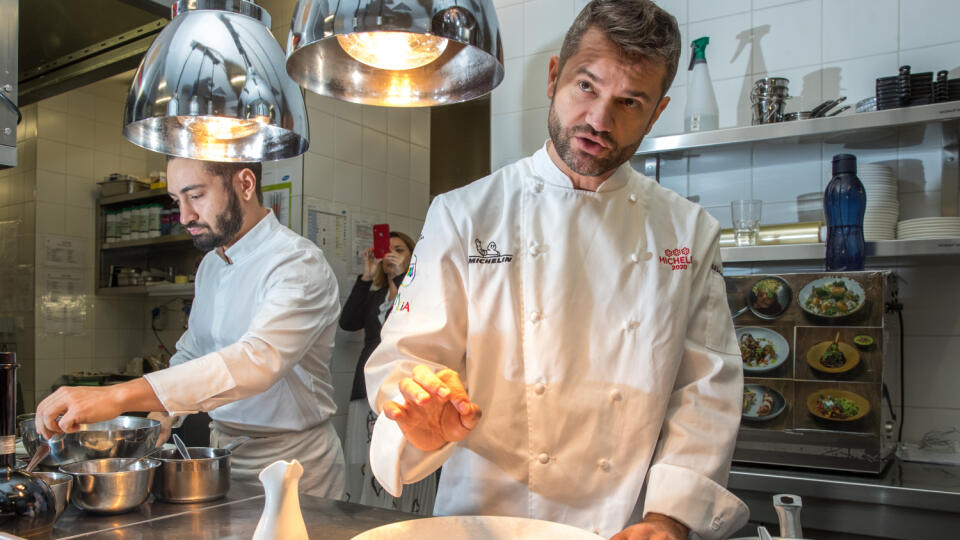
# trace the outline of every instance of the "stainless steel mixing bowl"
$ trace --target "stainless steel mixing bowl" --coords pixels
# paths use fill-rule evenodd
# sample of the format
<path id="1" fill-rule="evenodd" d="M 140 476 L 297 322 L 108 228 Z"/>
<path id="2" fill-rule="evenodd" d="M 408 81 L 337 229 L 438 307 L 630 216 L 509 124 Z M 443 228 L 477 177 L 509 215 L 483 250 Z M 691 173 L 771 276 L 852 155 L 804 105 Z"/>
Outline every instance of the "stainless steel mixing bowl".
<path id="1" fill-rule="evenodd" d="M 51 453 L 41 464 L 53 466 L 97 459 L 140 457 L 155 447 L 161 428 L 159 421 L 150 419 L 130 416 L 120 416 L 108 421 L 81 425 L 79 431 L 61 436 L 54 437 L 50 443 Z M 33 455 L 39 443 L 47 441 L 37 433 L 33 419 L 25 419 L 20 424 L 24 446 L 29 455 Z"/>
<path id="2" fill-rule="evenodd" d="M 61 516 L 64 511 L 69 500 L 72 489 L 73 481 L 73 476 L 62 472 L 48 472 L 36 471 L 30 474 L 40 478 L 50 486 L 54 494 L 55 500 L 55 514 L 57 519 Z"/>
<path id="3" fill-rule="evenodd" d="M 176 448 L 163 451 L 157 459 L 163 464 L 157 474 L 152 490 L 156 497 L 167 502 L 180 503 L 190 503 L 214 500 L 223 497 L 230 489 L 230 450 L 218 448 L 200 447 L 189 447 L 191 460 L 183 460 Z"/>
<path id="4" fill-rule="evenodd" d="M 159 461 L 147 458 L 136 463 L 131 470 L 115 472 L 130 461 L 126 459 L 113 458 L 86 461 L 60 466 L 61 471 L 74 476 L 74 485 L 70 499 L 75 506 L 89 512 L 109 514 L 128 512 L 141 504 L 148 498 L 156 470 L 161 466 Z"/>

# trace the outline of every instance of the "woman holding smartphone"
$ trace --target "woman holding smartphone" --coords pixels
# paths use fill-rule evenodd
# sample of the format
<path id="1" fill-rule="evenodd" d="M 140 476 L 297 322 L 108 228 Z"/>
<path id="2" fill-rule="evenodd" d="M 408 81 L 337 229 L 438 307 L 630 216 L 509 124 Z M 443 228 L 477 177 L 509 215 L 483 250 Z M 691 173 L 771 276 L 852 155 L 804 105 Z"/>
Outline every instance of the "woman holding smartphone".
<path id="1" fill-rule="evenodd" d="M 345 449 L 347 465 L 347 501 L 428 515 L 432 509 L 436 486 L 436 481 L 433 475 L 413 486 L 395 503 L 392 497 L 375 482 L 368 465 L 370 431 L 376 419 L 368 404 L 363 370 L 367 359 L 380 342 L 380 329 L 392 310 L 400 286 L 409 267 L 415 243 L 408 235 L 393 230 L 389 235 L 389 251 L 378 261 L 373 246 L 364 252 L 364 267 L 343 307 L 339 323 L 342 329 L 348 331 L 364 330 L 364 344 L 356 368 L 351 393 Z"/>

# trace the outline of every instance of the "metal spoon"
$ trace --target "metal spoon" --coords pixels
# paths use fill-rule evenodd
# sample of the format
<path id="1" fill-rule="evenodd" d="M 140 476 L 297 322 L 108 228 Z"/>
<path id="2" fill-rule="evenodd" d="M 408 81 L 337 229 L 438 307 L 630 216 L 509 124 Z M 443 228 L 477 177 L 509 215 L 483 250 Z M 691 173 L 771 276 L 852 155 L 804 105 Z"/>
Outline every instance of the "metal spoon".
<path id="1" fill-rule="evenodd" d="M 30 473 L 38 466 L 40 462 L 48 456 L 50 452 L 50 447 L 46 444 L 40 444 L 37 448 L 24 470 L 25 472 Z"/>
<path id="2" fill-rule="evenodd" d="M 138 458 L 131 459 L 128 463 L 124 464 L 119 468 L 118 468 L 117 472 L 121 472 L 125 471 L 132 470 L 133 466 L 145 459 L 163 450 L 162 446 L 155 448 L 144 455 Z"/>
<path id="3" fill-rule="evenodd" d="M 245 436 L 240 436 L 221 448 L 224 450 L 231 452 L 243 444 L 249 441 L 251 437 Z"/>
<path id="4" fill-rule="evenodd" d="M 185 460 L 191 460 L 188 449 L 182 440 L 177 434 L 172 434 L 173 441 L 180 453 L 182 458 Z"/>

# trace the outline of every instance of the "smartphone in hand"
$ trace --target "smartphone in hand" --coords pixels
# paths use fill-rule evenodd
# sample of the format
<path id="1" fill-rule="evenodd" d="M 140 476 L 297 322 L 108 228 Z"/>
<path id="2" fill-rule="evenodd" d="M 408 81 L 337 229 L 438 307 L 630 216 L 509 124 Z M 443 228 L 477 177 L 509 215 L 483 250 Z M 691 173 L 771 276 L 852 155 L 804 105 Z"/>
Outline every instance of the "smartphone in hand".
<path id="1" fill-rule="evenodd" d="M 373 225 L 374 255 L 376 259 L 382 259 L 390 250 L 390 230 L 388 224 L 376 224 L 378 225 Z"/>

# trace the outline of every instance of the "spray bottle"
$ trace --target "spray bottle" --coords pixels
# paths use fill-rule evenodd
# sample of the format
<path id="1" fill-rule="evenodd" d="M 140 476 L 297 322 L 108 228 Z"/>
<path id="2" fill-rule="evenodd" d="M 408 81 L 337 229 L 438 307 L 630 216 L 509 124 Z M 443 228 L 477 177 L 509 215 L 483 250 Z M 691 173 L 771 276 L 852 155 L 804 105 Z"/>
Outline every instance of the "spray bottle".
<path id="1" fill-rule="evenodd" d="M 708 69 L 705 53 L 705 49 L 709 42 L 709 37 L 702 37 L 691 42 L 692 49 L 691 60 L 688 70 L 691 72 L 688 84 L 688 91 L 686 107 L 684 118 L 684 132 L 698 132 L 718 129 L 719 112 L 717 102 Z"/>

